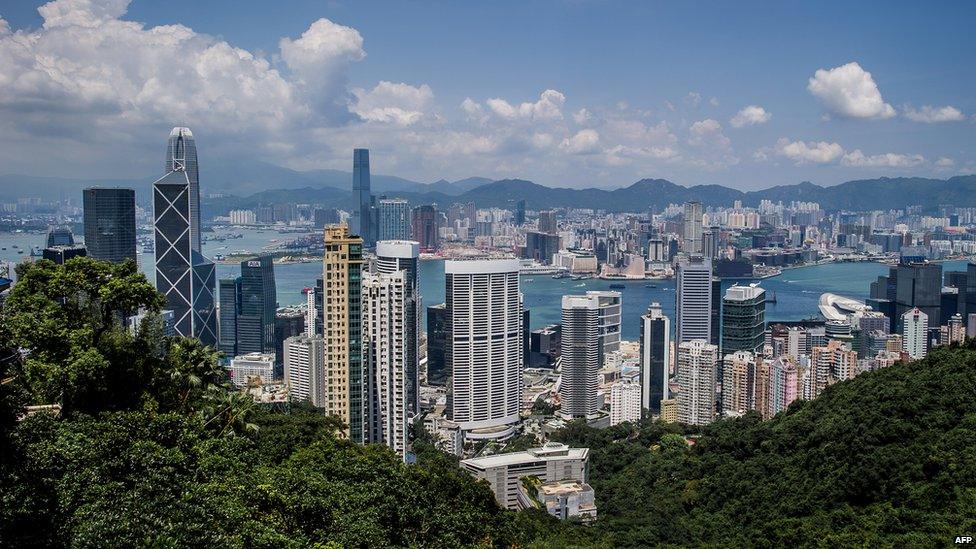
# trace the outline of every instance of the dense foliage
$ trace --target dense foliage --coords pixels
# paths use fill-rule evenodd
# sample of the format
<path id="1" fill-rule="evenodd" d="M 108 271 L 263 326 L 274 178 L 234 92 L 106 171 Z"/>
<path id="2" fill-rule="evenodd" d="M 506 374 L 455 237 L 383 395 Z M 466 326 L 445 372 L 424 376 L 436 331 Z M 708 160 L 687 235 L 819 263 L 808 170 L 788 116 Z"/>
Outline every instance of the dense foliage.
<path id="1" fill-rule="evenodd" d="M 924 360 L 871 373 L 831 387 L 814 402 L 799 402 L 769 422 L 752 415 L 698 429 L 649 421 L 597 430 L 575 422 L 554 437 L 571 445 L 591 447 L 590 482 L 597 492 L 599 520 L 591 526 L 558 522 L 539 511 L 513 513 L 499 509 L 488 489 L 457 468 L 457 459 L 435 450 L 431 438 L 415 427 L 418 465 L 405 465 L 386 447 L 352 445 L 337 435 L 342 425 L 312 408 L 294 405 L 287 413 L 263 410 L 230 389 L 214 352 L 194 340 L 164 337 L 156 316 L 162 300 L 131 263 L 113 266 L 78 258 L 61 267 L 45 261 L 19 268 L 20 281 L 0 310 L 0 546 L 337 546 L 522 546 L 527 547 L 704 545 L 740 546 L 837 545 L 933 546 L 949 544 L 952 536 L 976 532 L 976 347 L 939 348 Z M 18 421 L 27 405 L 60 404 L 60 413 L 39 412 Z M 122 319 L 141 309 L 149 313 L 137 331 L 123 327 Z M 530 436 L 511 441 L 508 450 L 531 445 Z"/>

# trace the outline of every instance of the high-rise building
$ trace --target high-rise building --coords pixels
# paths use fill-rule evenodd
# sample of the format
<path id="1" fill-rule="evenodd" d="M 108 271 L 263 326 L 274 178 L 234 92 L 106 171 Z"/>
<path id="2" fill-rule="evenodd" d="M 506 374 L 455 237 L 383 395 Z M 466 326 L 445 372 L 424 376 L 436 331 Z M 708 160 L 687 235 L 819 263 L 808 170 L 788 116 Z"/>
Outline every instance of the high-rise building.
<path id="1" fill-rule="evenodd" d="M 641 388 L 640 384 L 629 381 L 620 381 L 611 386 L 610 413 L 610 426 L 625 422 L 631 422 L 635 423 L 641 419 Z"/>
<path id="2" fill-rule="evenodd" d="M 934 325 L 938 323 L 941 315 L 942 265 L 935 263 L 911 263 L 901 264 L 892 268 L 895 279 L 895 325 L 892 331 L 901 332 L 900 323 L 905 314 L 916 307 L 925 313 L 930 323 Z"/>
<path id="3" fill-rule="evenodd" d="M 340 215 L 338 209 L 334 208 L 330 208 L 324 209 L 320 208 L 316 208 L 313 213 L 314 224 L 317 229 L 322 229 L 327 225 L 340 223 Z"/>
<path id="4" fill-rule="evenodd" d="M 670 320 L 663 312 L 659 303 L 653 302 L 647 312 L 641 316 L 640 348 L 641 364 L 642 406 L 653 414 L 660 414 L 660 401 L 669 398 L 668 391 L 668 383 L 671 365 L 671 329 Z"/>
<path id="5" fill-rule="evenodd" d="M 526 244 L 524 257 L 545 264 L 550 264 L 553 259 L 553 255 L 560 250 L 560 237 L 555 234 L 550 234 L 531 231 L 525 233 Z"/>
<path id="6" fill-rule="evenodd" d="M 754 394 L 754 369 L 756 357 L 751 352 L 742 350 L 724 355 L 721 378 L 722 383 L 721 390 L 721 410 L 725 415 L 743 413 L 753 408 Z"/>
<path id="7" fill-rule="evenodd" d="M 683 239 L 682 242 L 682 251 L 690 254 L 702 254 L 702 224 L 703 218 L 702 203 L 695 201 L 684 203 Z"/>
<path id="8" fill-rule="evenodd" d="M 598 310 L 599 342 L 604 355 L 608 353 L 619 351 L 620 347 L 620 333 L 622 306 L 621 292 L 616 291 L 588 291 L 585 297 L 597 300 Z M 603 368 L 602 358 L 598 367 Z"/>
<path id="9" fill-rule="evenodd" d="M 427 307 L 427 366 L 426 379 L 428 384 L 435 385 L 445 385 L 450 375 L 450 371 L 446 363 L 446 352 L 449 334 L 446 304 L 443 303 Z"/>
<path id="10" fill-rule="evenodd" d="M 76 246 L 73 233 L 70 227 L 66 226 L 51 226 L 46 236 L 46 248 L 52 248 L 60 246 L 69 247 Z"/>
<path id="11" fill-rule="evenodd" d="M 680 390 L 677 396 L 678 406 L 678 422 L 694 425 L 705 425 L 713 422 L 715 410 L 715 390 L 718 355 L 718 347 L 701 339 L 688 341 L 678 344 L 678 353 L 677 378 Z"/>
<path id="12" fill-rule="evenodd" d="M 325 343 L 322 337 L 303 334 L 286 339 L 283 346 L 284 360 L 284 380 L 289 388 L 290 400 L 295 401 L 306 401 L 317 407 L 328 408 L 327 391 L 326 383 L 328 378 L 325 359 Z"/>
<path id="13" fill-rule="evenodd" d="M 295 307 L 289 307 L 276 311 L 275 316 L 274 328 L 275 334 L 275 373 L 276 379 L 281 379 L 284 360 L 284 343 L 287 338 L 306 333 L 305 323 L 308 315 L 302 309 Z"/>
<path id="14" fill-rule="evenodd" d="M 217 345 L 217 317 L 215 303 L 215 264 L 200 253 L 199 193 L 196 150 L 192 135 L 187 128 L 174 128 L 169 139 L 166 162 L 168 172 L 153 184 L 153 195 L 155 246 L 155 276 L 157 290 L 166 296 L 165 308 L 174 312 L 174 330 L 179 336 L 199 338 L 206 345 Z"/>
<path id="15" fill-rule="evenodd" d="M 187 222 L 189 226 L 191 249 L 201 253 L 201 233 L 202 227 L 200 211 L 200 199 L 198 157 L 193 135 L 189 128 L 183 127 L 174 127 L 169 136 L 164 167 L 164 173 L 175 172 L 184 172 L 188 186 L 188 209 Z"/>
<path id="16" fill-rule="evenodd" d="M 768 397 L 766 410 L 763 417 L 769 418 L 786 409 L 798 398 L 798 368 L 796 362 L 780 357 L 773 360 L 769 368 L 768 389 L 767 393 Z"/>
<path id="17" fill-rule="evenodd" d="M 359 208 L 353 210 L 350 230 L 352 234 L 360 236 L 363 240 L 363 244 L 367 247 L 371 247 L 375 242 L 375 235 L 372 230 L 375 224 L 373 217 L 373 199 L 371 193 L 369 154 L 369 149 L 354 149 L 353 168 L 353 194 Z"/>
<path id="18" fill-rule="evenodd" d="M 411 415 L 419 413 L 419 370 L 420 314 L 423 299 L 419 294 L 418 264 L 419 258 L 419 242 L 403 240 L 382 240 L 377 242 L 375 267 L 378 274 L 392 274 L 401 270 L 404 274 L 404 314 L 402 346 L 404 368 L 406 383 L 406 392 L 405 399 L 407 410 Z"/>
<path id="19" fill-rule="evenodd" d="M 367 442 L 387 445 L 404 459 L 408 450 L 408 423 L 411 416 L 407 403 L 410 391 L 406 365 L 408 325 L 412 320 L 407 318 L 408 291 L 407 286 L 408 271 L 398 270 L 391 273 L 364 273 L 362 282 L 363 356 L 366 384 L 366 429 L 365 438 Z"/>
<path id="20" fill-rule="evenodd" d="M 86 188 L 83 192 L 85 243 L 88 256 L 98 260 L 120 263 L 128 258 L 137 262 L 135 208 L 135 190 L 120 188 Z"/>
<path id="21" fill-rule="evenodd" d="M 522 394 L 523 349 L 522 302 L 519 283 L 519 261 L 515 259 L 465 259 L 445 261 L 446 296 L 449 330 L 447 362 L 453 374 L 449 402 L 452 418 L 468 438 L 500 438 L 510 436 L 518 425 Z"/>
<path id="22" fill-rule="evenodd" d="M 241 276 L 236 277 L 220 279 L 218 284 L 219 290 L 219 329 L 218 348 L 228 359 L 239 355 L 237 321 L 240 312 L 241 286 Z"/>
<path id="23" fill-rule="evenodd" d="M 412 230 L 413 240 L 419 242 L 421 252 L 427 253 L 431 253 L 436 251 L 438 247 L 438 213 L 435 205 L 421 205 L 413 209 L 412 216 Z"/>
<path id="24" fill-rule="evenodd" d="M 912 359 L 921 359 L 927 354 L 928 342 L 929 316 L 920 309 L 916 307 L 902 315 L 902 320 L 903 350 L 908 353 Z"/>
<path id="25" fill-rule="evenodd" d="M 410 238 L 411 224 L 411 212 L 408 201 L 404 199 L 380 199 L 378 206 L 378 229 L 377 240 L 407 240 Z"/>
<path id="26" fill-rule="evenodd" d="M 526 203 L 524 199 L 517 201 L 515 210 L 514 215 L 514 224 L 518 226 L 524 225 L 525 221 L 525 211 Z"/>
<path id="27" fill-rule="evenodd" d="M 42 252 L 42 258 L 53 262 L 59 265 L 63 265 L 68 261 L 76 257 L 87 257 L 87 251 L 85 247 L 81 245 L 56 245 L 50 247 L 44 248 Z"/>
<path id="28" fill-rule="evenodd" d="M 275 315 L 277 304 L 273 261 L 271 255 L 264 255 L 241 262 L 241 274 L 239 307 L 237 321 L 237 345 L 239 354 L 256 352 L 263 353 L 273 353 L 275 349 Z"/>
<path id="29" fill-rule="evenodd" d="M 598 373 L 601 368 L 605 350 L 600 340 L 600 308 L 599 299 L 595 296 L 577 296 L 567 295 L 562 297 L 561 340 L 561 414 L 569 419 L 593 416 L 598 410 L 597 390 L 598 386 Z"/>
<path id="30" fill-rule="evenodd" d="M 714 260 L 718 260 L 719 250 L 719 228 L 710 228 L 702 232 L 702 252 L 705 258 Z"/>
<path id="31" fill-rule="evenodd" d="M 361 287 L 363 238 L 349 234 L 348 226 L 341 224 L 326 227 L 324 231 L 325 251 L 323 261 L 323 298 L 326 377 L 325 388 L 327 399 L 325 408 L 328 414 L 339 416 L 348 426 L 346 433 L 352 442 L 361 443 L 365 441 L 364 378 L 362 355 L 361 303 Z"/>
<path id="32" fill-rule="evenodd" d="M 756 355 L 761 354 L 764 343 L 764 335 L 766 327 L 765 318 L 765 291 L 757 285 L 741 286 L 736 285 L 727 289 L 722 302 L 722 332 L 721 351 L 727 355 L 740 350 L 749 352 Z"/>
<path id="33" fill-rule="evenodd" d="M 556 219 L 556 212 L 553 210 L 544 210 L 539 212 L 538 227 L 540 232 L 544 233 L 553 234 L 558 233 L 558 227 Z"/>
<path id="34" fill-rule="evenodd" d="M 712 265 L 711 261 L 696 255 L 678 263 L 676 298 L 676 343 L 682 343 L 693 340 L 701 339 L 707 342 L 712 341 Z"/>
<path id="35" fill-rule="evenodd" d="M 851 349 L 849 345 L 837 340 L 829 340 L 825 346 L 813 347 L 811 351 L 811 365 L 812 371 L 811 398 L 818 397 L 828 385 L 836 382 L 853 378 L 857 371 L 857 353 Z"/>

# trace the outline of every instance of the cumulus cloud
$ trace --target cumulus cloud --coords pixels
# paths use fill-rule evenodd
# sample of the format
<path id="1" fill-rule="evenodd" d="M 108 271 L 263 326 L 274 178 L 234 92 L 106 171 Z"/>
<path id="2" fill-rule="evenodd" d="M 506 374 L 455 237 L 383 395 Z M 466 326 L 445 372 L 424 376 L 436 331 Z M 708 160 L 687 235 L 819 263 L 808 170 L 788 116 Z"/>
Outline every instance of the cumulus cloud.
<path id="1" fill-rule="evenodd" d="M 694 108 L 697 108 L 700 104 L 702 100 L 702 97 L 700 93 L 692 91 L 686 95 L 684 99 L 685 103 Z"/>
<path id="2" fill-rule="evenodd" d="M 776 154 L 787 158 L 798 164 L 824 164 L 833 162 L 839 159 L 844 153 L 843 147 L 836 143 L 822 141 L 816 142 L 792 141 L 782 137 L 777 143 L 775 150 Z"/>
<path id="3" fill-rule="evenodd" d="M 581 108 L 573 114 L 573 120 L 578 124 L 582 125 L 587 123 L 593 119 L 593 115 L 589 110 L 585 108 Z"/>
<path id="4" fill-rule="evenodd" d="M 960 121 L 966 120 L 966 117 L 958 108 L 951 106 L 934 107 L 926 104 L 917 110 L 909 105 L 903 108 L 905 117 L 915 122 L 932 123 Z"/>
<path id="5" fill-rule="evenodd" d="M 570 154 L 591 154 L 599 151 L 600 136 L 598 132 L 592 129 L 584 129 L 579 131 L 574 136 L 564 138 L 559 147 Z"/>
<path id="6" fill-rule="evenodd" d="M 889 118 L 895 115 L 895 109 L 884 101 L 877 85 L 870 72 L 865 71 L 858 63 L 853 62 L 831 69 L 819 69 L 809 80 L 807 88 L 809 92 L 819 99 L 831 114 L 847 118 Z"/>
<path id="7" fill-rule="evenodd" d="M 733 127 L 738 128 L 755 125 L 760 125 L 769 121 L 772 117 L 771 113 L 767 112 L 763 107 L 754 105 L 749 105 L 740 110 L 737 114 L 730 119 L 730 123 Z"/>
<path id="8" fill-rule="evenodd" d="M 561 109 L 565 101 L 565 95 L 557 90 L 547 89 L 541 93 L 538 102 L 524 102 L 518 105 L 512 105 L 503 99 L 497 98 L 488 99 L 486 103 L 490 110 L 499 117 L 510 120 L 521 119 L 531 120 L 536 119 L 548 120 L 562 118 Z"/>
<path id="9" fill-rule="evenodd" d="M 700 146 L 712 145 L 722 148 L 727 148 L 731 145 L 731 141 L 728 137 L 724 135 L 722 126 L 719 122 L 713 119 L 705 119 L 691 124 L 690 131 L 691 137 L 688 142 L 693 145 Z"/>
<path id="10" fill-rule="evenodd" d="M 955 162 L 952 158 L 946 157 L 941 157 L 936 160 L 935 165 L 938 168 L 946 169 L 954 167 Z"/>
<path id="11" fill-rule="evenodd" d="M 365 121 L 391 122 L 405 126 L 413 124 L 421 120 L 433 99 L 434 95 L 430 87 L 426 84 L 416 87 L 403 83 L 394 83 L 386 81 L 382 81 L 370 91 L 359 88 L 353 89 L 352 93 L 356 97 L 356 101 L 349 109 Z"/>
<path id="12" fill-rule="evenodd" d="M 914 154 L 904 154 L 888 153 L 870 156 L 863 154 L 861 150 L 857 149 L 844 155 L 840 162 L 845 166 L 865 168 L 909 168 L 918 166 L 924 163 L 925 159 L 922 155 Z"/>

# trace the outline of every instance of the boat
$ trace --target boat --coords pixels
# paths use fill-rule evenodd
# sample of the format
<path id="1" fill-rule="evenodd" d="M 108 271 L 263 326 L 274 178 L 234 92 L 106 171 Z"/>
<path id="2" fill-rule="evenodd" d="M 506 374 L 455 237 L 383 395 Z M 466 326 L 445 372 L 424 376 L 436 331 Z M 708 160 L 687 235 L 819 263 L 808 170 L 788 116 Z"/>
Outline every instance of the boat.
<path id="1" fill-rule="evenodd" d="M 559 279 L 568 278 L 569 276 L 565 271 L 561 271 L 551 276 L 553 277 L 550 277 L 554 279 Z"/>
<path id="2" fill-rule="evenodd" d="M 609 285 L 610 290 L 611 289 L 625 289 L 625 285 L 623 284 L 618 283 L 614 283 Z"/>
<path id="3" fill-rule="evenodd" d="M 654 284 L 645 284 L 645 287 L 648 288 L 656 289 L 658 286 Z"/>

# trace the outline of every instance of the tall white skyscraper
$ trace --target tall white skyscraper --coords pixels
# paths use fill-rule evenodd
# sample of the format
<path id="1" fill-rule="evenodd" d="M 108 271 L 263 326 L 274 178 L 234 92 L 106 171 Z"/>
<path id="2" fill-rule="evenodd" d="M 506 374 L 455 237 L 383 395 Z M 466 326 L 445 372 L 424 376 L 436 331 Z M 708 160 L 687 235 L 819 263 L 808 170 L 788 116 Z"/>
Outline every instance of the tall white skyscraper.
<path id="1" fill-rule="evenodd" d="M 924 357 L 927 353 L 928 316 L 917 307 L 906 312 L 902 317 L 903 336 L 902 340 L 903 344 L 903 350 L 908 353 L 912 359 L 919 359 Z"/>
<path id="2" fill-rule="evenodd" d="M 668 382 L 670 375 L 671 361 L 671 325 L 670 320 L 663 312 L 659 303 L 653 302 L 647 312 L 641 316 L 640 350 L 641 364 L 642 407 L 649 410 L 653 413 L 660 413 L 660 401 L 669 398 L 668 391 Z"/>
<path id="3" fill-rule="evenodd" d="M 718 355 L 718 348 L 704 340 L 698 339 L 678 344 L 678 357 L 677 378 L 680 388 L 678 396 L 678 422 L 696 425 L 706 425 L 714 420 L 716 396 L 715 386 Z"/>
<path id="4" fill-rule="evenodd" d="M 408 449 L 408 428 L 409 414 L 406 401 L 408 390 L 405 359 L 407 308 L 406 271 L 399 270 L 393 273 L 364 274 L 362 280 L 362 311 L 367 411 L 365 441 L 387 445 L 404 458 Z"/>
<path id="5" fill-rule="evenodd" d="M 518 425 L 522 394 L 523 349 L 522 302 L 519 283 L 519 261 L 515 259 L 464 259 L 445 261 L 446 302 L 448 326 L 446 361 L 452 373 L 450 400 L 452 418 L 469 439 L 491 439 L 510 436 Z"/>
<path id="6" fill-rule="evenodd" d="M 636 422 L 640 420 L 641 416 L 641 388 L 640 384 L 629 381 L 620 381 L 611 386 L 610 413 L 610 426 L 625 422 Z"/>
<path id="7" fill-rule="evenodd" d="M 567 418 L 575 418 L 593 416 L 598 410 L 597 390 L 598 386 L 598 373 L 602 365 L 604 351 L 600 341 L 600 305 L 598 296 L 579 296 L 567 295 L 562 297 L 561 336 L 561 379 L 560 390 L 562 415 Z"/>
<path id="8" fill-rule="evenodd" d="M 585 294 L 588 298 L 596 300 L 598 307 L 599 339 L 604 354 L 620 350 L 621 300 L 621 293 L 616 291 L 590 291 Z M 604 366 L 601 359 L 600 367 Z"/>
<path id="9" fill-rule="evenodd" d="M 307 401 L 317 407 L 325 407 L 327 403 L 327 395 L 325 367 L 325 343 L 322 337 L 304 334 L 287 338 L 284 343 L 283 348 L 284 381 L 288 385 L 291 401 Z"/>
<path id="10" fill-rule="evenodd" d="M 412 415 L 419 413 L 419 355 L 420 313 L 422 309 L 422 297 L 419 293 L 418 265 L 419 257 L 419 242 L 404 240 L 383 240 L 376 243 L 376 259 L 374 266 L 376 273 L 390 274 L 400 271 L 404 271 L 404 292 L 405 296 L 403 348 L 407 387 L 406 400 L 408 412 Z"/>
<path id="11" fill-rule="evenodd" d="M 703 215 L 702 204 L 696 201 L 692 201 L 684 204 L 684 216 L 682 250 L 689 254 L 698 254 L 702 253 L 702 227 Z"/>
<path id="12" fill-rule="evenodd" d="M 692 340 L 701 339 L 707 342 L 712 340 L 712 261 L 696 255 L 678 263 L 677 274 L 676 309 L 676 342 L 680 344 Z"/>

